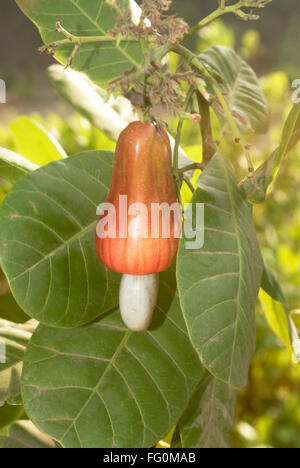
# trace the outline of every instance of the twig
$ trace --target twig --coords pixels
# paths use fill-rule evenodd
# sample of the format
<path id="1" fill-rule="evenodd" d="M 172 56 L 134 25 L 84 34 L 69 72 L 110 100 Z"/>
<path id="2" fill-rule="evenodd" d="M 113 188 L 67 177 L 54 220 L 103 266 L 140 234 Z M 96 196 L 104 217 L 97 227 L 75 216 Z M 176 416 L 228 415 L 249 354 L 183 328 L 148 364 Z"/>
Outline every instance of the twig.
<path id="1" fill-rule="evenodd" d="M 205 166 L 203 163 L 193 163 L 188 165 L 183 167 L 184 168 L 179 168 L 178 171 L 181 175 L 182 174 L 188 171 L 193 170 L 199 169 L 200 170 L 204 170 Z"/>
<path id="2" fill-rule="evenodd" d="M 192 35 L 198 31 L 202 28 L 221 16 L 232 13 L 235 14 L 242 19 L 246 21 L 251 20 L 256 20 L 260 17 L 251 13 L 245 13 L 241 8 L 263 8 L 273 0 L 240 0 L 235 4 L 226 6 L 226 0 L 219 0 L 219 8 L 217 9 L 199 22 L 193 27 L 191 28 L 182 36 L 181 41 Z"/>
<path id="3" fill-rule="evenodd" d="M 115 37 L 107 35 L 108 36 L 77 36 L 72 34 L 65 29 L 60 23 L 61 22 L 56 22 L 56 31 L 61 33 L 67 38 L 61 40 L 55 41 L 47 44 L 39 48 L 40 53 L 48 52 L 50 54 L 54 54 L 57 48 L 72 43 L 74 44 L 74 48 L 66 66 L 66 67 L 71 66 L 77 53 L 80 51 L 80 47 L 84 44 L 110 42 L 116 42 L 118 46 L 120 42 L 125 41 L 137 41 L 136 37 L 131 37 L 117 36 Z"/>
<path id="4" fill-rule="evenodd" d="M 183 180 L 187 185 L 191 191 L 193 194 L 195 190 L 195 189 L 193 185 L 191 184 L 190 180 L 186 177 L 184 177 Z"/>

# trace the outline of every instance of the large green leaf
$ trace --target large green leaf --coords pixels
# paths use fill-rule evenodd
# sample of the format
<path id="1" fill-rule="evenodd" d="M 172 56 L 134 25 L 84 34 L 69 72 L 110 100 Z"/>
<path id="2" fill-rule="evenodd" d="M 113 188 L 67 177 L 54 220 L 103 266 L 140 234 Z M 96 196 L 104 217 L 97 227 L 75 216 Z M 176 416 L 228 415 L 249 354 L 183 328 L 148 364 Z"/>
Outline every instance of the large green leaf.
<path id="1" fill-rule="evenodd" d="M 55 442 L 48 437 L 41 433 L 30 421 L 25 420 L 21 420 L 16 422 L 11 425 L 4 428 L 0 431 L 0 448 L 56 448 Z"/>
<path id="2" fill-rule="evenodd" d="M 233 49 L 223 46 L 214 46 L 204 51 L 199 57 L 201 61 L 207 64 L 222 77 L 222 82 L 218 84 L 223 94 L 228 106 L 241 130 L 246 133 L 252 132 L 259 133 L 266 133 L 269 123 L 269 107 L 258 80 L 253 70 Z M 216 105 L 215 109 L 222 118 L 226 118 L 222 112 L 221 107 Z"/>
<path id="3" fill-rule="evenodd" d="M 23 358 L 26 347 L 36 325 L 36 321 L 31 321 L 23 325 L 18 325 L 5 320 L 0 320 L 0 341 L 5 344 L 6 359 L 6 363 L 0 363 L 0 402 L 7 401 L 14 403 L 20 403 L 20 384 Z"/>
<path id="4" fill-rule="evenodd" d="M 10 123 L 10 127 L 17 152 L 21 154 L 31 162 L 40 166 L 44 165 L 55 160 L 68 157 L 65 152 L 55 138 L 44 129 L 40 124 L 29 118 L 24 116 L 21 116 Z"/>
<path id="5" fill-rule="evenodd" d="M 207 373 L 203 380 L 201 381 L 189 403 L 188 407 L 179 422 L 181 445 L 184 448 L 231 448 L 234 422 L 237 391 L 228 385 Z"/>
<path id="6" fill-rule="evenodd" d="M 38 168 L 38 165 L 31 162 L 22 156 L 12 151 L 8 150 L 4 148 L 0 148 L 0 187 L 4 183 L 14 184 L 16 181 L 26 174 Z"/>
<path id="7" fill-rule="evenodd" d="M 64 28 L 72 34 L 79 36 L 106 36 L 108 31 L 114 27 L 115 17 L 114 10 L 106 4 L 106 0 L 15 0 L 22 10 L 38 27 L 44 43 L 51 43 L 65 38 L 62 34 L 55 32 L 55 24 L 58 20 Z M 73 66 L 75 70 L 86 72 L 91 80 L 100 85 L 105 84 L 121 75 L 127 70 L 133 67 L 139 67 L 143 59 L 142 49 L 140 42 L 124 40 L 120 42 L 115 41 L 81 45 L 80 53 L 76 54 Z M 74 46 L 72 43 L 60 47 L 56 50 L 55 58 L 65 66 Z"/>
<path id="8" fill-rule="evenodd" d="M 97 258 L 94 245 L 95 226 L 97 222 L 96 209 L 99 203 L 105 201 L 111 180 L 113 156 L 112 152 L 86 152 L 70 158 L 52 163 L 22 178 L 14 187 L 5 199 L 0 211 L 0 262 L 10 284 L 11 290 L 18 302 L 27 314 L 48 325 L 70 327 L 86 323 L 117 305 L 118 275 L 107 270 Z"/>
<path id="9" fill-rule="evenodd" d="M 193 250 L 187 249 L 185 243 L 187 239 L 183 237 L 180 243 L 177 264 L 177 279 L 181 303 L 191 339 L 207 369 L 218 378 L 238 388 L 242 388 L 247 382 L 249 363 L 255 347 L 255 324 L 254 309 L 261 281 L 263 264 L 256 238 L 251 205 L 245 198 L 244 192 L 240 190 L 230 165 L 222 155 L 216 154 L 198 180 L 199 187 L 193 196 L 192 204 L 205 203 L 205 241 L 203 249 Z M 203 229 L 200 225 L 197 230 Z"/>
<path id="10" fill-rule="evenodd" d="M 175 274 L 166 271 L 160 278 L 160 292 L 151 329 L 141 333 L 132 332 L 124 327 L 118 311 L 111 313 L 96 323 L 71 330 L 56 329 L 39 326 L 32 338 L 25 355 L 22 390 L 25 406 L 29 416 L 40 429 L 69 448 L 112 447 L 148 447 L 154 444 L 168 432 L 179 418 L 196 386 L 203 374 L 203 368 L 189 340 L 175 289 Z"/>

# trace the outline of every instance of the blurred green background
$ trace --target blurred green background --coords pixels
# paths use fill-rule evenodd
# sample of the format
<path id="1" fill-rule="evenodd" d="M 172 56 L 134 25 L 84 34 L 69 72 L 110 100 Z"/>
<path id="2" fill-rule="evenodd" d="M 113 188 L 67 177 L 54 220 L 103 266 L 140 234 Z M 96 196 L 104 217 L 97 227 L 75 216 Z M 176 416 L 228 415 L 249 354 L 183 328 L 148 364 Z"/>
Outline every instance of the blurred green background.
<path id="1" fill-rule="evenodd" d="M 31 120 L 40 123 L 60 144 L 69 155 L 88 149 L 114 149 L 114 143 L 93 127 L 56 94 L 47 81 L 45 74 L 46 67 L 53 60 L 46 56 L 39 56 L 37 49 L 41 42 L 38 33 L 12 0 L 1 0 L 0 55 L 0 78 L 5 80 L 7 85 L 7 104 L 0 104 L 0 146 L 14 150 L 26 156 L 26 148 L 22 143 L 27 137 L 22 115 L 29 116 Z M 269 133 L 253 140 L 252 154 L 256 166 L 268 156 L 278 144 L 284 119 L 291 107 L 291 82 L 300 77 L 299 47 L 300 41 L 300 0 L 274 0 L 266 9 L 261 11 L 261 19 L 257 22 L 244 22 L 232 16 L 216 21 L 204 30 L 190 43 L 199 53 L 205 48 L 215 44 L 233 46 L 256 70 L 271 107 L 271 125 Z M 262 306 L 257 305 L 257 351 L 252 363 L 248 388 L 239 395 L 235 433 L 235 447 L 249 448 L 254 447 L 300 448 L 300 370 L 293 363 L 287 350 L 271 331 L 263 315 Z M 254 211 L 259 240 L 267 264 L 275 271 L 286 294 L 292 311 L 300 313 L 300 146 L 284 160 L 276 185 L 271 191 L 266 204 L 262 206 L 255 206 Z M 218 0 L 174 0 L 174 9 L 192 25 L 195 18 L 201 18 L 214 9 Z M 199 150 L 199 137 L 197 125 L 190 123 L 184 126 L 183 145 L 191 156 Z M 227 152 L 239 168 L 240 176 L 245 175 L 245 163 L 233 146 L 227 145 Z M 0 296 L 6 292 L 0 277 Z M 22 321 L 22 314 L 16 309 L 13 314 Z M 5 312 L 0 306 L 0 317 L 5 318 Z M 2 198 L 8 188 L 2 187 Z M 9 303 L 8 307 L 14 308 L 14 304 Z"/>

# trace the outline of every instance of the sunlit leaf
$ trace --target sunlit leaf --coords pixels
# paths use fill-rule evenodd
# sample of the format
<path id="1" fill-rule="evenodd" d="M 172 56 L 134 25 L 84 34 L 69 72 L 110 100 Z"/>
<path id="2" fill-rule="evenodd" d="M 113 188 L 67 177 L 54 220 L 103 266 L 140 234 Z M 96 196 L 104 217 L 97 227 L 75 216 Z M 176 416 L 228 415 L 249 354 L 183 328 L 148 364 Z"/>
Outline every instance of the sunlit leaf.
<path id="1" fill-rule="evenodd" d="M 279 302 L 275 300 L 270 296 L 264 290 L 260 290 L 259 297 L 264 313 L 269 324 L 274 333 L 276 334 L 287 347 L 291 352 L 291 345 L 289 329 L 289 323 L 287 314 L 285 309 L 283 305 Z"/>
<path id="2" fill-rule="evenodd" d="M 259 296 L 263 311 L 270 326 L 273 331 L 287 347 L 290 352 L 291 350 L 291 340 L 290 338 L 291 334 L 290 323 L 288 314 L 289 306 L 287 300 L 279 283 L 273 272 L 265 264 L 262 280 L 261 288 Z"/>
<path id="3" fill-rule="evenodd" d="M 49 134 L 40 124 L 29 118 L 24 116 L 20 116 L 15 120 L 10 123 L 10 128 L 12 132 L 16 149 L 18 153 L 19 153 L 33 163 L 41 166 L 55 160 L 67 157 L 66 153 L 52 135 Z"/>

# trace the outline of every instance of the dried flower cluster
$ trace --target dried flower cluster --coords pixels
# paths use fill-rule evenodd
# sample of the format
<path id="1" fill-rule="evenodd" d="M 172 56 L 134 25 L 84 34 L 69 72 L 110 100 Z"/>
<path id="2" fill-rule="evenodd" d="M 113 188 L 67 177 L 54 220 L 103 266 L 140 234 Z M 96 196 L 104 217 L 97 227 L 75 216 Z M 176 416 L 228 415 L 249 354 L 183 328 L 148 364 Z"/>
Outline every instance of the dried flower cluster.
<path id="1" fill-rule="evenodd" d="M 145 62 L 142 73 L 135 68 L 127 71 L 122 76 L 110 83 L 109 90 L 117 94 L 120 93 L 128 98 L 136 108 L 141 108 L 152 117 L 156 117 L 157 109 L 165 114 L 176 116 L 181 112 L 186 95 L 182 90 L 182 81 L 192 84 L 196 76 L 196 72 L 182 72 L 178 70 L 174 73 L 170 72 L 168 65 L 162 65 L 160 51 L 167 42 L 176 43 L 190 27 L 180 18 L 167 14 L 171 5 L 172 0 L 143 0 L 141 6 L 142 12 L 139 25 L 133 24 L 127 2 L 123 3 L 118 0 L 107 0 L 108 3 L 117 13 L 116 26 L 108 33 L 115 37 L 119 35 L 127 37 L 132 35 L 139 39 L 145 39 L 154 45 L 145 56 Z"/>
<path id="2" fill-rule="evenodd" d="M 139 72 L 135 67 L 124 73 L 122 76 L 110 83 L 109 91 L 126 96 L 136 108 L 142 108 L 144 113 L 148 113 L 149 117 L 157 118 L 157 113 L 172 116 L 179 116 L 182 111 L 183 105 L 186 98 L 186 94 L 182 89 L 183 81 L 189 85 L 195 85 L 195 79 L 199 77 L 196 72 L 190 71 L 186 72 L 178 70 L 174 73 L 171 73 L 167 64 L 163 65 L 154 61 L 150 61 L 148 65 L 144 70 L 144 76 L 142 80 Z"/>
<path id="3" fill-rule="evenodd" d="M 171 0 L 143 0 L 141 7 L 142 13 L 139 25 L 134 25 L 131 20 L 131 16 L 127 1 L 124 3 L 117 0 L 107 0 L 107 4 L 111 6 L 117 13 L 116 22 L 116 26 L 108 32 L 114 37 L 121 35 L 127 37 L 133 34 L 137 39 L 148 38 L 158 44 L 163 44 L 167 41 L 174 43 L 185 34 L 189 27 L 184 20 L 173 15 L 166 14 L 170 7 L 172 2 Z"/>

